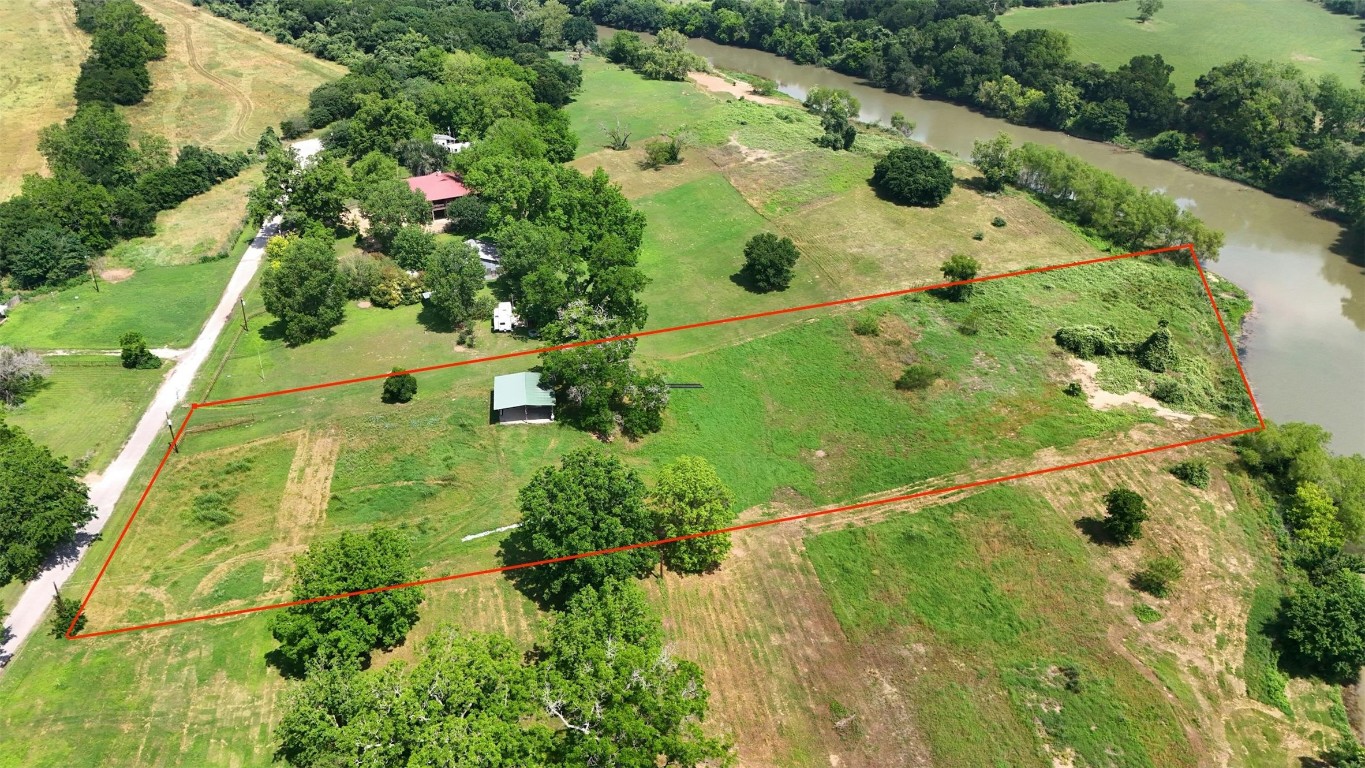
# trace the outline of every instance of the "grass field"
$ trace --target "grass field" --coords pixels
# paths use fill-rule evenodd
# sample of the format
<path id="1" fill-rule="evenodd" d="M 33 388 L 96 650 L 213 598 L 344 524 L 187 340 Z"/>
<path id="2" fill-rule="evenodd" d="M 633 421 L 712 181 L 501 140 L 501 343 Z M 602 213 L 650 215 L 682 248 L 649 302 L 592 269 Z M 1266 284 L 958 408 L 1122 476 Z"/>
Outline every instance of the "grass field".
<path id="1" fill-rule="evenodd" d="M 68 0 L 0 0 L 0 47 L 6 51 L 6 68 L 0 79 L 0 178 L 0 200 L 18 192 L 22 175 L 45 169 L 45 162 L 37 150 L 38 133 L 44 126 L 65 119 L 76 108 L 72 90 L 88 45 L 88 37 L 74 27 L 75 9 Z"/>
<path id="2" fill-rule="evenodd" d="M 736 535 L 734 555 L 719 574 L 649 583 L 678 654 L 705 667 L 717 726 L 735 734 L 743 766 L 900 765 L 939 755 L 988 753 L 990 727 L 1007 729 L 998 744 L 1028 765 L 1042 750 L 1023 715 L 1048 682 L 1029 664 L 1084 663 L 1085 704 L 1103 731 L 1077 733 L 1068 711 L 1056 744 L 1119 744 L 1127 753 L 1183 765 L 1198 746 L 1169 714 L 1190 714 L 1158 696 L 1163 675 L 1187 699 L 1209 694 L 1171 677 L 1196 657 L 1153 657 L 1151 677 L 1103 639 L 1106 626 L 1137 631 L 1120 573 L 1132 563 L 1085 542 L 1071 522 L 1092 511 L 1109 472 L 1095 469 L 1074 482 L 1025 491 L 924 510 L 924 544 L 896 543 L 897 552 L 918 557 L 867 573 L 940 588 L 969 585 L 978 599 L 936 617 L 929 636 L 914 612 L 936 602 L 912 583 L 893 612 L 827 580 L 828 562 L 863 558 L 854 541 L 818 553 L 846 525 L 904 525 L 895 508 Z M 676 392 L 662 434 L 603 446 L 646 475 L 680 452 L 706 456 L 735 491 L 747 520 L 958 478 L 985 477 L 1202 434 L 1228 422 L 1169 423 L 1133 410 L 1098 411 L 1060 391 L 1072 369 L 1049 338 L 1059 324 L 1083 321 L 1149 329 L 1165 317 L 1185 353 L 1211 362 L 1218 351 L 1206 302 L 1193 293 L 1194 272 L 1169 264 L 1127 261 L 988 284 L 965 305 L 923 296 L 645 339 L 637 355 L 675 380 L 704 383 L 704 389 Z M 531 471 L 594 439 L 561 425 L 501 427 L 488 424 L 488 390 L 493 375 L 531 366 L 529 358 L 420 374 L 417 400 L 405 406 L 381 406 L 377 381 L 201 410 L 90 605 L 91 629 L 258 604 L 287 593 L 289 558 L 316 539 L 385 522 L 407 531 L 427 576 L 493 565 L 499 538 L 461 539 L 516 520 L 514 494 Z M 685 116 L 698 141 L 683 165 L 655 173 L 634 167 L 640 152 L 589 154 L 576 163 L 606 165 L 649 218 L 644 257 L 652 327 L 928 282 L 951 251 L 972 248 L 989 272 L 1094 255 L 1094 249 L 1020 196 L 988 198 L 961 187 L 942 209 L 907 211 L 874 199 L 861 183 L 885 137 L 869 136 L 862 152 L 840 156 L 808 146 L 814 123 L 793 110 L 790 122 L 757 105 L 693 100 L 686 84 L 650 83 L 588 59 L 585 96 L 573 118 L 584 135 L 615 109 L 599 92 L 644 95 L 656 127 Z M 263 617 L 254 616 L 68 643 L 36 638 L 0 680 L 0 765 L 67 766 L 75 755 L 107 765 L 268 765 L 283 682 L 263 664 L 270 645 Z M 208 400 L 528 348 L 531 342 L 480 331 L 474 351 L 422 326 L 418 307 L 349 310 L 335 337 L 290 350 L 274 337 L 251 290 L 251 331 L 225 333 L 189 398 Z M 538 615 L 502 578 L 486 577 L 431 587 L 414 640 L 442 621 L 506 633 L 526 644 L 537 632 Z M 746 238 L 763 228 L 791 234 L 807 253 L 789 292 L 755 297 L 730 281 Z M 1230 549 L 1209 551 L 1209 563 L 1239 562 L 1248 534 L 1211 501 L 1196 521 L 1227 533 Z M 933 363 L 944 375 L 922 393 L 899 393 L 890 384 L 909 362 Z M 1029 608 L 1053 611 L 1100 637 L 1073 648 L 1064 629 L 1038 633 Z M 1163 603 L 1164 621 L 1142 626 L 1141 647 L 1168 648 L 1163 633 L 1201 611 Z M 71 581 L 72 594 L 88 586 L 114 542 L 98 541 Z M 1242 594 L 1218 581 L 1199 580 L 1188 599 Z M 878 316 L 878 336 L 856 336 L 850 326 L 865 311 Z M 1133 481 L 1175 492 L 1151 462 Z M 1245 634 L 1220 623 L 1239 664 Z M 1012 610 L 1020 618 L 999 625 L 965 626 Z M 122 499 L 110 525 L 121 526 L 135 501 Z M 153 470 L 147 461 L 131 484 L 141 488 Z M 1020 508 L 994 516 L 996 497 Z M 1247 721 L 1258 728 L 1279 728 L 1253 713 Z M 411 642 L 378 662 L 411 655 Z M 1217 605 L 1234 617 L 1236 597 Z"/>
<path id="3" fill-rule="evenodd" d="M 21 427 L 34 439 L 47 446 L 57 455 L 97 470 L 108 464 L 131 431 L 135 422 L 165 371 L 130 370 L 123 368 L 117 356 L 71 355 L 46 358 L 52 369 L 47 385 L 18 408 L 5 412 L 5 420 Z"/>
<path id="4" fill-rule="evenodd" d="M 149 64 L 154 88 L 146 101 L 124 111 L 136 131 L 162 134 L 176 146 L 193 142 L 222 150 L 238 150 L 252 146 L 263 129 L 307 108 L 307 95 L 314 86 L 345 73 L 341 66 L 315 58 L 178 0 L 148 0 L 140 5 L 168 31 L 168 54 L 165 60 Z M 74 7 L 65 0 L 0 0 L 0 46 L 7 52 L 7 73 L 0 81 L 0 200 L 17 192 L 23 174 L 44 171 L 44 161 L 37 151 L 37 133 L 46 125 L 63 120 L 76 109 L 72 89 L 90 37 L 74 27 Z"/>
<path id="5" fill-rule="evenodd" d="M 340 65 L 322 60 L 179 0 L 146 0 L 141 3 L 149 15 L 165 27 L 168 39 L 166 60 L 149 64 L 154 87 L 146 101 L 126 111 L 135 128 L 164 135 L 175 145 L 194 142 L 222 150 L 237 150 L 253 146 L 263 129 L 306 110 L 308 92 L 321 83 L 341 76 L 346 71 Z"/>
<path id="6" fill-rule="evenodd" d="M 1065 31 L 1070 37 L 1074 57 L 1113 69 L 1139 54 L 1160 54 L 1175 70 L 1171 78 L 1181 96 L 1191 93 L 1196 79 L 1214 66 L 1244 55 L 1256 59 L 1293 63 L 1313 78 L 1333 72 L 1349 85 L 1359 84 L 1362 74 L 1361 21 L 1352 17 L 1327 13 L 1318 3 L 1305 0 L 1168 0 L 1152 20 L 1144 24 L 1136 22 L 1136 0 L 1126 0 L 1037 9 L 1017 9 L 999 18 L 1009 32 L 1031 27 Z"/>

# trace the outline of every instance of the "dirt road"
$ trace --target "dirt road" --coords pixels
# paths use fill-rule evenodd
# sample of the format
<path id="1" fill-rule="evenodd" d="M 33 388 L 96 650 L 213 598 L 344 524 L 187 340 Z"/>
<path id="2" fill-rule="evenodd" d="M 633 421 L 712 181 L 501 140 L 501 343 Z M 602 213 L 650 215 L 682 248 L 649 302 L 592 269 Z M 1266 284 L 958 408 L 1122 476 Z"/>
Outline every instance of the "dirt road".
<path id="1" fill-rule="evenodd" d="M 48 563 L 38 578 L 28 584 L 13 611 L 6 619 L 4 643 L 0 648 L 0 670 L 4 667 L 40 623 L 52 600 L 53 592 L 70 578 L 94 538 L 105 526 L 137 467 L 152 448 L 164 449 L 168 439 L 166 419 L 184 399 L 197 373 L 210 354 L 221 332 L 234 317 L 233 309 L 259 267 L 267 240 L 275 233 L 276 221 L 264 225 L 243 255 L 220 299 L 193 344 L 178 356 L 129 438 L 113 461 L 90 487 L 89 499 L 96 511 L 94 519 L 78 532 L 75 542 L 59 551 Z M 309 140 L 294 144 L 295 150 L 303 161 L 321 149 L 321 141 Z M 78 599 L 84 595 L 67 595 Z"/>

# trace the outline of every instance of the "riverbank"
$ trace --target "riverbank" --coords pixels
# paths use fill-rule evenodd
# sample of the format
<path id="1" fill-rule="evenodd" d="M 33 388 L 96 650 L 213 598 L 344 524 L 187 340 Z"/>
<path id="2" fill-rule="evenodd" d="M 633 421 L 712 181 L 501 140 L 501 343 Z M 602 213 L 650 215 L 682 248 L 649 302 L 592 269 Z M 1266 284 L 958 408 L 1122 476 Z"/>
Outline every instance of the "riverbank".
<path id="1" fill-rule="evenodd" d="M 1332 450 L 1338 454 L 1365 453 L 1365 408 L 1359 396 L 1359 382 L 1365 379 L 1365 270 L 1344 257 L 1342 227 L 1315 215 L 1308 206 L 1113 145 L 1016 125 L 945 102 L 893 94 L 824 68 L 797 64 L 772 54 L 691 38 L 687 47 L 720 69 L 751 73 L 777 82 L 780 91 L 801 101 L 812 86 L 847 89 L 861 101 L 861 121 L 886 124 L 899 111 L 916 123 L 913 139 L 961 157 L 970 157 L 973 141 L 1005 133 L 1018 143 L 1031 142 L 1057 147 L 1135 184 L 1167 193 L 1226 237 L 1216 271 L 1248 291 L 1259 312 L 1247 321 L 1244 365 L 1264 411 L 1275 421 L 1301 421 L 1319 424 L 1333 433 Z M 607 37 L 616 30 L 599 26 L 599 37 Z"/>

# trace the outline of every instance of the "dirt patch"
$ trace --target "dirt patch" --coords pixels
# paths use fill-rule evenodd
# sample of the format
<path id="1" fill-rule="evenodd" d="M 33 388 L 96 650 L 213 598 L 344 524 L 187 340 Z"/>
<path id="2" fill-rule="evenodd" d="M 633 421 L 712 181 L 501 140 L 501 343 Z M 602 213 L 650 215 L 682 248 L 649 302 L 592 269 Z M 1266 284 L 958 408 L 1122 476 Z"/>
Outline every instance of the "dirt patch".
<path id="1" fill-rule="evenodd" d="M 123 267 L 107 268 L 100 271 L 99 278 L 107 283 L 118 283 L 128 279 L 133 276 L 134 272 L 133 268 Z"/>
<path id="2" fill-rule="evenodd" d="M 1107 410 L 1130 405 L 1150 409 L 1164 419 L 1187 422 L 1194 421 L 1196 415 L 1179 412 L 1171 409 L 1150 396 L 1139 392 L 1130 392 L 1123 394 L 1116 394 L 1104 390 L 1097 384 L 1098 364 L 1092 361 L 1071 358 L 1070 363 L 1073 375 L 1078 379 L 1091 407 L 1097 410 Z M 1206 414 L 1198 414 L 1199 418 L 1214 418 Z"/>
<path id="3" fill-rule="evenodd" d="M 368 300 L 361 299 L 356 302 L 356 306 L 361 309 L 367 309 L 372 308 L 372 303 Z"/>
<path id="4" fill-rule="evenodd" d="M 761 104 L 784 106 L 788 103 L 782 99 L 768 96 L 761 96 L 754 93 L 753 86 L 746 82 L 740 81 L 731 81 L 717 75 L 700 72 L 690 72 L 687 78 L 704 90 L 715 93 L 724 93 Z"/>
<path id="5" fill-rule="evenodd" d="M 282 554 L 300 551 L 308 543 L 312 532 L 321 522 L 327 507 L 335 464 L 340 448 L 340 437 L 334 432 L 315 433 L 310 431 L 304 433 L 300 439 L 290 467 L 287 482 L 277 515 L 275 548 Z M 267 562 L 265 582 L 271 585 L 284 577 L 285 557 L 275 557 Z"/>

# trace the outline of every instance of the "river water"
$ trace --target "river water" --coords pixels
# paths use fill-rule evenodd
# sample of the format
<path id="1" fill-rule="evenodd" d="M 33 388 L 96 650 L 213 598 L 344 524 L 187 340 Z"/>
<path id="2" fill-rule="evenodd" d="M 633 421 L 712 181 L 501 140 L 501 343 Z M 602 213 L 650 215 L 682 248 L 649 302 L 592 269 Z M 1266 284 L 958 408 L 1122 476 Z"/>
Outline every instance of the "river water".
<path id="1" fill-rule="evenodd" d="M 688 47 L 719 68 L 756 74 L 776 81 L 783 92 L 800 99 L 814 85 L 847 89 L 862 102 L 861 120 L 887 122 L 897 110 L 916 123 L 914 140 L 969 158 L 973 141 L 1005 132 L 1016 140 L 1056 146 L 1133 183 L 1167 193 L 1226 236 L 1226 243 L 1212 269 L 1248 290 L 1257 308 L 1246 324 L 1242 352 L 1244 366 L 1264 414 L 1273 420 L 1316 422 L 1333 433 L 1332 449 L 1339 453 L 1365 453 L 1365 270 L 1338 253 L 1344 236 L 1342 227 L 1317 217 L 1304 205 L 1109 145 L 1010 124 L 951 104 L 889 93 L 833 71 L 794 63 L 772 54 L 693 39 Z M 614 30 L 598 28 L 603 39 Z"/>

